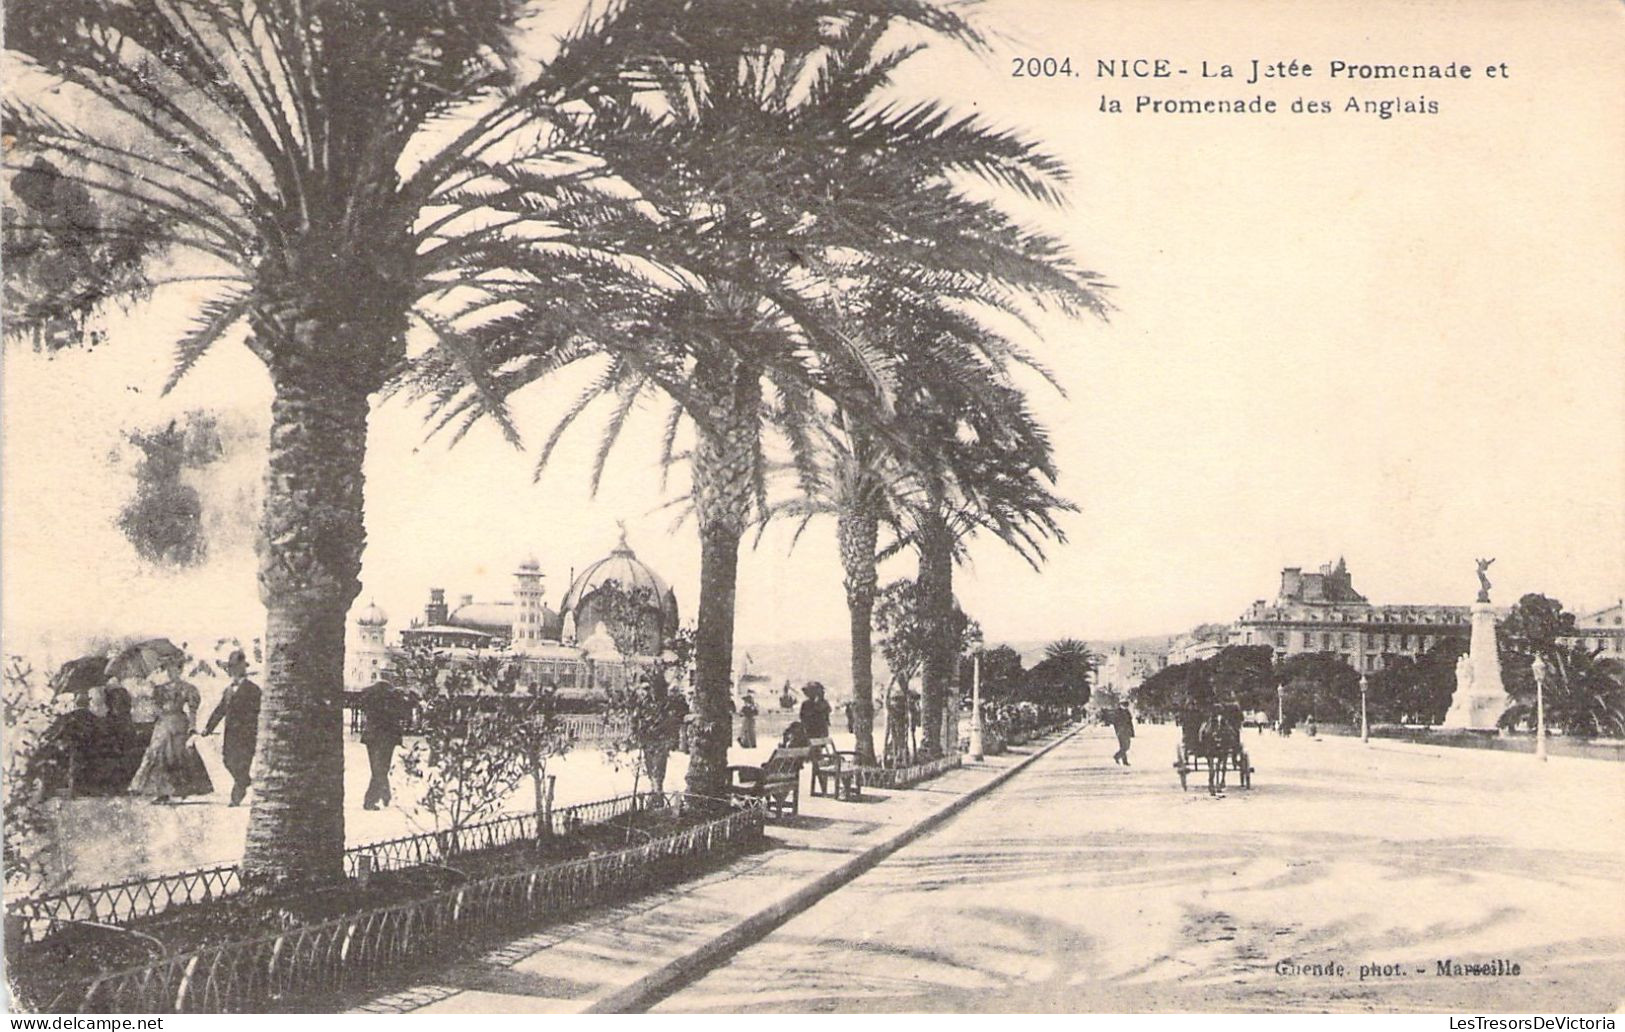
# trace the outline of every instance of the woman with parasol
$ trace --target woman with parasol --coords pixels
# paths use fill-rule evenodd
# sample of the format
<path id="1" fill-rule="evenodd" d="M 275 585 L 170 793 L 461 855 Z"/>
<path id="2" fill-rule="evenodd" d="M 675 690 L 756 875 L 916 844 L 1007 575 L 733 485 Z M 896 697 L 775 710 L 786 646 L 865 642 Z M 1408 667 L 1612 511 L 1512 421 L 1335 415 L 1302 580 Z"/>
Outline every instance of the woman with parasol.
<path id="1" fill-rule="evenodd" d="M 131 794 L 149 796 L 154 804 L 169 804 L 177 797 L 212 794 L 213 786 L 204 763 L 190 739 L 194 734 L 201 697 L 196 687 L 179 679 L 176 673 L 177 664 L 168 661 L 156 668 L 150 676 L 157 719 L 150 742 L 128 790 Z"/>

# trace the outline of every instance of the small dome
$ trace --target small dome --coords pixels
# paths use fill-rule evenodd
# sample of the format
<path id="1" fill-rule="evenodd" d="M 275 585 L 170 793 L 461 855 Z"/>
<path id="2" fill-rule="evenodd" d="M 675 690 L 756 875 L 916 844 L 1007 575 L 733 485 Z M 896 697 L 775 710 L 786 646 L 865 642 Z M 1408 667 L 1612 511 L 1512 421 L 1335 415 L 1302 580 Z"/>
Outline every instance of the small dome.
<path id="1" fill-rule="evenodd" d="M 540 565 L 538 559 L 533 555 L 519 564 L 518 571 L 521 574 L 532 574 L 540 572 Z"/>
<path id="2" fill-rule="evenodd" d="M 355 623 L 360 626 L 380 627 L 386 625 L 388 621 L 387 613 L 374 602 L 370 602 L 357 617 Z"/>

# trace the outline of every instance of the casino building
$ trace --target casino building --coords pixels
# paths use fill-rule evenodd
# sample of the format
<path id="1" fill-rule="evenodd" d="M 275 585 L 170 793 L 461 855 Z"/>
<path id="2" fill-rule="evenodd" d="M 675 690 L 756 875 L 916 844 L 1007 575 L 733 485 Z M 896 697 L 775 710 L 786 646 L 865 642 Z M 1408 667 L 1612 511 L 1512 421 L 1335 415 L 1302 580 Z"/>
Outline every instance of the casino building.
<path id="1" fill-rule="evenodd" d="M 450 607 L 444 588 L 431 588 L 422 616 L 399 631 L 397 644 L 389 642 L 388 615 L 373 603 L 356 615 L 354 642 L 347 651 L 346 688 L 356 692 L 392 668 L 394 656 L 407 647 L 427 647 L 458 656 L 498 653 L 521 663 L 521 680 L 556 688 L 565 699 L 591 700 L 612 684 L 622 684 L 663 653 L 679 628 L 676 594 L 657 573 L 639 559 L 628 544 L 623 527 L 619 543 L 608 555 L 586 567 L 575 577 L 555 610 L 545 602 L 544 575 L 536 558 L 527 559 L 515 569 L 512 599 L 481 602 L 466 594 Z"/>

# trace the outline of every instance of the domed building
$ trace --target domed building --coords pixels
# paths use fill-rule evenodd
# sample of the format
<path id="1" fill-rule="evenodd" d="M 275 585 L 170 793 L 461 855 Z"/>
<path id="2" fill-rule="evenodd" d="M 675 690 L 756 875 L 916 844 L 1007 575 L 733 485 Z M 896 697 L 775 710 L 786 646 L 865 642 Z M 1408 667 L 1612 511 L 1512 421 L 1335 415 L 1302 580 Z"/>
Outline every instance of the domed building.
<path id="1" fill-rule="evenodd" d="M 567 698 L 591 699 L 608 685 L 623 683 L 664 651 L 678 629 L 678 609 L 674 592 L 654 570 L 638 559 L 627 542 L 624 525 L 616 548 L 575 576 L 557 611 L 545 604 L 541 564 L 532 556 L 516 568 L 513 599 L 477 602 L 472 595 L 462 595 L 455 607 L 449 606 L 443 588 L 432 588 L 422 617 L 400 631 L 400 647 L 426 647 L 458 657 L 503 652 L 521 663 L 526 681 L 557 688 Z M 355 692 L 367 686 L 391 666 L 392 651 L 387 643 L 387 614 L 371 604 L 355 616 L 355 639 L 346 664 L 346 687 Z"/>
<path id="2" fill-rule="evenodd" d="M 602 623 L 625 654 L 648 657 L 657 656 L 678 631 L 678 610 L 675 594 L 658 574 L 638 558 L 628 544 L 623 525 L 619 543 L 609 555 L 584 569 L 575 579 L 561 602 L 561 634 L 566 641 L 589 636 Z"/>
<path id="3" fill-rule="evenodd" d="M 389 664 L 389 652 L 386 639 L 388 619 L 387 613 L 372 601 L 355 618 L 357 645 L 347 651 L 345 685 L 364 687 L 375 682 Z"/>

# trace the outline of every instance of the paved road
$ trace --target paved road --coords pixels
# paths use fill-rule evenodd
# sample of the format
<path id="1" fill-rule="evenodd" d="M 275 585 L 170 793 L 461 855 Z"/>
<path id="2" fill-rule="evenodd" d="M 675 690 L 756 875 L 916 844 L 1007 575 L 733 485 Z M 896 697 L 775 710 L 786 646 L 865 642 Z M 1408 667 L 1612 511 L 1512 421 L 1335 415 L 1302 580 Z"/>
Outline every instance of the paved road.
<path id="1" fill-rule="evenodd" d="M 903 850 L 658 1006 L 663 1011 L 747 1010 L 814 1011 L 1503 1010 L 1614 1011 L 1625 998 L 1625 764 L 1557 758 L 1545 765 L 1521 755 L 1336 739 L 1248 737 L 1258 771 L 1253 789 L 1214 800 L 1202 792 L 1181 793 L 1171 769 L 1173 730 L 1143 727 L 1130 770 L 1112 765 L 1110 739 L 1092 730 L 1067 742 L 946 826 Z M 1519 974 L 1440 977 L 1438 963 L 1517 964 Z M 1342 965 L 1343 974 L 1277 973 L 1291 965 Z M 1394 974 L 1360 978 L 1362 965 L 1388 967 Z"/>

